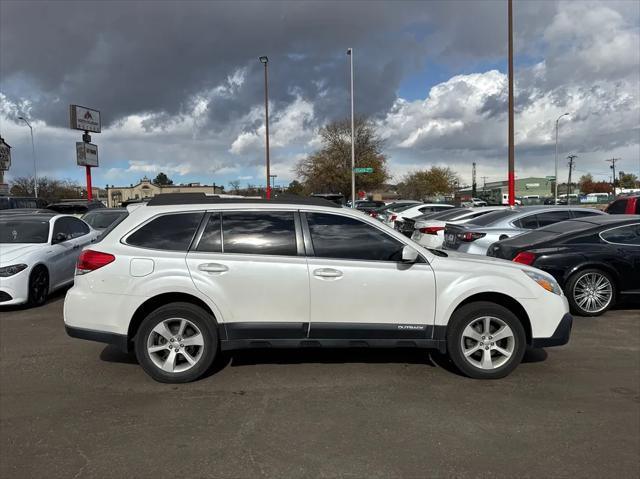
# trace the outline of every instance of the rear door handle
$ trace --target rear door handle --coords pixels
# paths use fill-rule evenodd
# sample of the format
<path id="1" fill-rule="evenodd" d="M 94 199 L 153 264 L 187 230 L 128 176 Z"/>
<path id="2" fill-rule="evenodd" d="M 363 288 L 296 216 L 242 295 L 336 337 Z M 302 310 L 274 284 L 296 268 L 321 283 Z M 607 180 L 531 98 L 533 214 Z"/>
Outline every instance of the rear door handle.
<path id="1" fill-rule="evenodd" d="M 320 268 L 313 271 L 314 276 L 324 278 L 338 278 L 342 276 L 343 274 L 342 272 L 336 269 L 330 268 Z"/>
<path id="2" fill-rule="evenodd" d="M 198 265 L 198 269 L 201 271 L 209 273 L 222 273 L 228 271 L 228 267 L 222 264 L 214 263 L 206 263 Z"/>
<path id="3" fill-rule="evenodd" d="M 74 251 L 75 250 L 80 248 L 81 246 L 77 244 L 73 246 Z"/>

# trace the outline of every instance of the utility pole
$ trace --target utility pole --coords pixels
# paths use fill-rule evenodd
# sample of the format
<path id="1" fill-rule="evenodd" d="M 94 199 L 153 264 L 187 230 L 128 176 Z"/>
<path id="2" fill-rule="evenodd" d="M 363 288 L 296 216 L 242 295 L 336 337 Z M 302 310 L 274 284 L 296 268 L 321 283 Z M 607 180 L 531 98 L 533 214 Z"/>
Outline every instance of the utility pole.
<path id="1" fill-rule="evenodd" d="M 477 197 L 477 192 L 476 173 L 476 164 L 474 161 L 472 164 L 472 197 Z"/>
<path id="2" fill-rule="evenodd" d="M 577 155 L 569 155 L 567 158 L 569 161 L 568 165 L 569 167 L 568 183 L 567 192 L 567 204 L 570 204 L 570 197 L 572 185 L 571 179 L 572 177 L 572 170 L 574 166 L 574 161 L 577 157 Z"/>
<path id="3" fill-rule="evenodd" d="M 270 180 L 270 162 L 269 139 L 269 123 L 268 100 L 268 56 L 262 56 L 258 58 L 264 66 L 264 89 L 265 111 L 265 142 L 266 164 L 266 178 L 267 182 L 266 187 L 266 199 L 269 200 L 271 195 Z"/>
<path id="4" fill-rule="evenodd" d="M 351 208 L 355 208 L 355 198 L 356 194 L 355 189 L 355 141 L 354 118 L 354 84 L 353 61 L 353 49 L 348 47 L 347 54 L 350 58 L 350 76 L 351 98 L 351 191 Z"/>
<path id="5" fill-rule="evenodd" d="M 514 135 L 514 112 L 513 81 L 514 72 L 513 63 L 513 9 L 512 0 L 508 0 L 508 199 L 509 206 L 515 206 L 515 175 L 514 158 L 515 154 Z"/>
<path id="6" fill-rule="evenodd" d="M 486 188 L 486 179 L 489 177 L 485 176 L 480 177 L 482 178 L 483 182 L 483 192 L 485 192 Z"/>
<path id="7" fill-rule="evenodd" d="M 612 178 L 613 194 L 615 197 L 616 193 L 616 175 L 615 166 L 616 162 L 621 160 L 618 158 L 613 158 L 604 161 L 610 162 L 611 164 L 610 168 L 612 169 Z"/>

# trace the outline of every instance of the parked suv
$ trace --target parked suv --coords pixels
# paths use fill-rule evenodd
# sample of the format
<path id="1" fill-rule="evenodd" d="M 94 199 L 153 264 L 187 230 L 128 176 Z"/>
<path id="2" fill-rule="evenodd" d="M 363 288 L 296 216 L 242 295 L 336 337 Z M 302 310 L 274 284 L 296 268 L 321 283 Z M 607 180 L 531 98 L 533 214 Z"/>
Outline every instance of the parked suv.
<path id="1" fill-rule="evenodd" d="M 74 287 L 67 294 L 64 306 L 66 332 L 74 337 L 116 344 L 135 351 L 140 364 L 149 375 L 160 382 L 188 382 L 202 376 L 220 351 L 247 348 L 280 347 L 404 347 L 435 348 L 447 353 L 461 371 L 472 378 L 502 378 L 519 365 L 527 345 L 538 347 L 563 345 L 568 342 L 572 321 L 565 296 L 551 275 L 525 265 L 491 258 L 430 251 L 361 212 L 336 206 L 323 200 L 228 200 L 194 196 L 158 195 L 147 204 L 130 209 L 129 215 L 89 249 L 84 250 L 78 262 Z"/>

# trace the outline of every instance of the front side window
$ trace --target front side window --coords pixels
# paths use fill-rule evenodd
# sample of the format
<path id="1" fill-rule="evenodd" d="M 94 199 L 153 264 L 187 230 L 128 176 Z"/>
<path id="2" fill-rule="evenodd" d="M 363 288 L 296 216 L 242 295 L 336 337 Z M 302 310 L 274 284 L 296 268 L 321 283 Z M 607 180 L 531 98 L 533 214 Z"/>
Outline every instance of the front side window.
<path id="1" fill-rule="evenodd" d="M 518 227 L 524 229 L 538 229 L 538 219 L 536 215 L 531 215 L 520 219 L 513 223 Z"/>
<path id="2" fill-rule="evenodd" d="M 65 218 L 69 221 L 70 239 L 77 238 L 88 234 L 90 230 L 87 224 L 80 220 L 76 218 Z"/>
<path id="3" fill-rule="evenodd" d="M 619 199 L 610 204 L 608 208 L 606 210 L 607 213 L 612 214 L 623 214 L 627 211 L 626 210 L 627 199 Z"/>
<path id="4" fill-rule="evenodd" d="M 294 212 L 223 212 L 222 217 L 222 227 L 223 249 L 224 253 L 279 255 L 297 256 L 297 248 L 294 216 Z M 214 226 L 210 229 L 215 230 Z"/>
<path id="5" fill-rule="evenodd" d="M 640 224 L 636 224 L 615 228 L 604 231 L 599 235 L 607 242 L 626 245 L 640 246 Z"/>
<path id="6" fill-rule="evenodd" d="M 356 260 L 381 261 L 401 261 L 403 244 L 382 231 L 357 219 L 338 215 L 319 213 L 307 213 L 307 219 L 314 251 L 316 257 Z"/>
<path id="7" fill-rule="evenodd" d="M 155 249 L 173 251 L 187 251 L 203 215 L 202 211 L 191 213 L 167 214 L 153 219 L 134 232 L 126 239 L 126 243 L 133 246 Z"/>
<path id="8" fill-rule="evenodd" d="M 56 220 L 54 224 L 53 233 L 53 237 L 55 240 L 60 233 L 65 235 L 66 239 L 71 239 L 72 235 L 72 225 L 69 217 L 63 217 Z"/>

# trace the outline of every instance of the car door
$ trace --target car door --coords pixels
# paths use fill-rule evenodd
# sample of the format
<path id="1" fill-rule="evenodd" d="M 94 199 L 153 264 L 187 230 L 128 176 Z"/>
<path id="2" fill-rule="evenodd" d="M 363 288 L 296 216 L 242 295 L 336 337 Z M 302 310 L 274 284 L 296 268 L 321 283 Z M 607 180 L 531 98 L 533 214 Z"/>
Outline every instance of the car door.
<path id="1" fill-rule="evenodd" d="M 194 246 L 187 255 L 187 264 L 196 288 L 210 298 L 222 312 L 226 333 L 229 340 L 303 339 L 307 336 L 309 317 L 309 283 L 308 270 L 304 252 L 298 214 L 294 211 L 264 210 L 211 212 Z"/>
<path id="2" fill-rule="evenodd" d="M 600 232 L 600 238 L 614 248 L 619 261 L 617 261 L 620 278 L 619 287 L 621 291 L 628 292 L 640 293 L 640 223 L 616 227 Z"/>
<path id="3" fill-rule="evenodd" d="M 433 270 L 423 257 L 419 263 L 405 264 L 400 261 L 403 243 L 380 228 L 362 220 L 341 214 L 312 212 L 305 212 L 302 218 L 309 269 L 311 327 L 309 337 L 319 339 L 411 339 L 430 338 L 435 312 L 435 283 Z"/>
<path id="4" fill-rule="evenodd" d="M 63 279 L 64 282 L 72 281 L 75 273 L 75 267 L 80 254 L 83 248 L 95 241 L 95 235 L 91 233 L 91 230 L 85 222 L 75 217 L 69 217 L 68 220 L 71 233 L 68 242 L 71 246 L 72 251 L 69 257 L 70 260 L 68 266 L 65 277 Z"/>
<path id="5" fill-rule="evenodd" d="M 75 264 L 77 257 L 77 249 L 72 241 L 73 235 L 73 221 L 76 218 L 68 217 L 60 217 L 55 220 L 53 228 L 51 248 L 51 252 L 48 256 L 48 263 L 52 266 L 49 268 L 51 288 L 54 288 L 64 283 L 74 276 L 75 268 Z M 59 239 L 60 234 L 65 236 Z"/>

